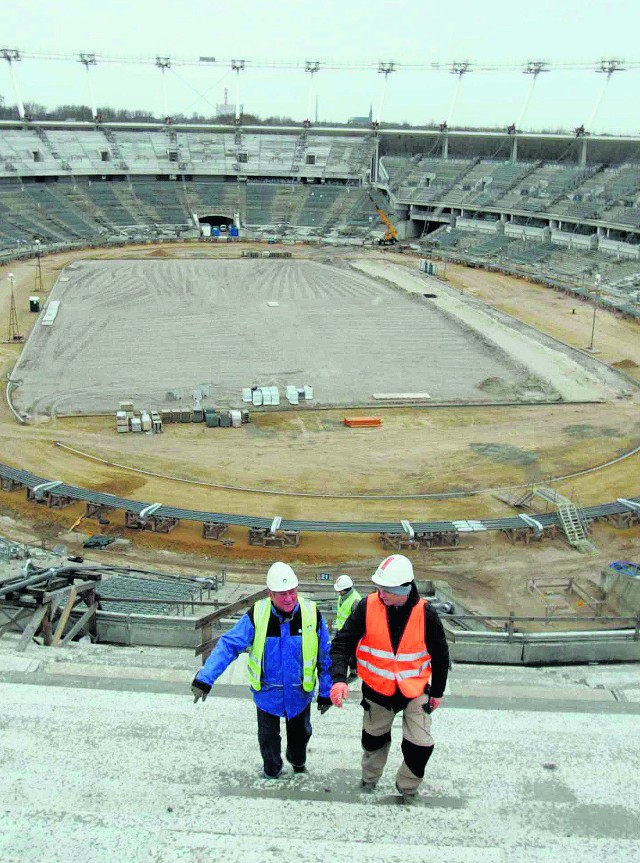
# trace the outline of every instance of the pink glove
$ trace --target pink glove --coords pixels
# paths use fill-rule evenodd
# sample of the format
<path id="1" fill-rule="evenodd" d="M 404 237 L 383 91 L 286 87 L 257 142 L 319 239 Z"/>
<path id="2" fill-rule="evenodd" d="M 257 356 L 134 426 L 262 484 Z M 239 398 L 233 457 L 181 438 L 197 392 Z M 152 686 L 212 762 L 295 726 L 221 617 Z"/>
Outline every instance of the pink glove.
<path id="1" fill-rule="evenodd" d="M 431 708 L 431 712 L 435 711 L 441 704 L 443 700 L 443 698 L 436 698 L 432 697 L 429 699 L 429 703 Z"/>
<path id="2" fill-rule="evenodd" d="M 343 702 L 347 700 L 349 691 L 347 684 L 342 682 L 339 682 L 332 685 L 330 692 L 331 701 L 333 705 L 339 708 L 343 707 Z"/>

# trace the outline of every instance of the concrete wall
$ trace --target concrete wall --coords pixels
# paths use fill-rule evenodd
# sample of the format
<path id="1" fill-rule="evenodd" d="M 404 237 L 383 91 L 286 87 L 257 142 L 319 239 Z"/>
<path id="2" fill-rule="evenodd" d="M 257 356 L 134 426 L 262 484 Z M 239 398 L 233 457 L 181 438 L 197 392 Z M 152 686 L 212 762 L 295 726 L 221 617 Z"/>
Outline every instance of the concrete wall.
<path id="1" fill-rule="evenodd" d="M 589 250 L 596 249 L 598 245 L 597 237 L 595 232 L 590 235 L 581 235 L 554 229 L 551 232 L 551 241 L 567 248 L 580 248 Z"/>
<path id="2" fill-rule="evenodd" d="M 454 661 L 471 663 L 517 665 L 552 665 L 581 664 L 591 662 L 607 662 L 640 661 L 640 639 L 634 640 L 634 630 L 599 632 L 529 633 L 514 633 L 512 642 L 508 642 L 507 635 L 501 632 L 462 632 L 454 630 L 445 622 L 451 657 Z"/>
<path id="3" fill-rule="evenodd" d="M 505 223 L 505 236 L 520 239 L 524 238 L 539 241 L 547 241 L 550 237 L 550 229 L 546 227 L 541 227 L 527 226 L 512 222 Z"/>
<path id="4" fill-rule="evenodd" d="M 484 233 L 491 234 L 504 233 L 504 224 L 498 220 L 487 220 L 462 217 L 458 217 L 456 221 L 456 228 L 465 231 L 470 231 L 476 233 Z"/>
<path id="5" fill-rule="evenodd" d="M 605 594 L 607 600 L 617 611 L 621 615 L 635 615 L 640 614 L 640 578 L 631 576 L 609 569 L 603 571 L 601 577 L 601 588 Z"/>
<path id="6" fill-rule="evenodd" d="M 637 260 L 640 256 L 640 248 L 633 244 L 609 239 L 601 237 L 598 243 L 598 247 L 601 252 L 606 252 L 612 254 L 618 254 L 626 258 Z"/>
<path id="7" fill-rule="evenodd" d="M 99 642 L 127 645 L 191 648 L 195 648 L 201 641 L 201 632 L 195 630 L 196 618 L 180 616 L 151 616 L 131 614 L 131 615 L 102 611 L 97 611 L 97 633 Z"/>

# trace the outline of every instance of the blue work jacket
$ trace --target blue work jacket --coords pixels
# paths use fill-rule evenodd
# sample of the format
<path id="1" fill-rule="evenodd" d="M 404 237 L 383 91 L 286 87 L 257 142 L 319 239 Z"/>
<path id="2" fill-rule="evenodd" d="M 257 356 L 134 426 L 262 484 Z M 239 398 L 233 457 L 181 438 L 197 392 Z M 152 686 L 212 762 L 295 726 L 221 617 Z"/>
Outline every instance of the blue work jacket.
<path id="1" fill-rule="evenodd" d="M 285 617 L 272 605 L 263 658 L 262 689 L 252 692 L 255 703 L 262 710 L 273 715 L 292 718 L 300 714 L 312 700 L 314 692 L 305 692 L 302 686 L 302 644 L 300 607 L 298 603 L 291 616 Z M 221 636 L 212 652 L 196 676 L 196 680 L 211 686 L 233 661 L 254 642 L 253 607 L 228 632 Z M 331 686 L 330 665 L 330 639 L 326 624 L 322 616 L 318 611 L 318 647 L 317 668 L 319 684 L 318 693 L 321 697 L 329 698 Z"/>

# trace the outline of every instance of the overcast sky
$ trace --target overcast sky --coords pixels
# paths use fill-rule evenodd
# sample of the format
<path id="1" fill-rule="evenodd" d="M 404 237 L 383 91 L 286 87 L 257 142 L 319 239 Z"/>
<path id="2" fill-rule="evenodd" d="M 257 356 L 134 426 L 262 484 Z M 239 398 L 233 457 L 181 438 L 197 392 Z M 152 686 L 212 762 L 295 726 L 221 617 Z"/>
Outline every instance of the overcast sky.
<path id="1" fill-rule="evenodd" d="M 461 61 L 521 65 L 536 58 L 555 64 L 594 64 L 602 58 L 620 58 L 639 65 L 611 76 L 590 131 L 640 134 L 638 89 L 640 84 L 640 0 L 449 0 L 386 0 L 318 0 L 311 0 L 178 3 L 174 0 L 20 0 L 0 0 L 2 46 L 28 52 L 73 55 L 86 51 L 109 57 L 196 59 L 201 56 L 247 59 L 247 68 L 241 75 L 241 100 L 246 110 L 263 116 L 288 115 L 300 121 L 306 117 L 309 77 L 302 71 L 251 69 L 251 59 L 275 63 L 313 61 L 376 65 L 380 61 L 396 61 L 401 68 L 389 77 L 381 118 L 386 121 L 421 123 L 447 119 L 458 79 L 445 71 L 406 71 L 401 64 Z M 590 120 L 607 78 L 594 72 L 555 69 L 538 77 L 521 127 L 528 129 L 572 128 Z M 532 78 L 519 72 L 475 72 L 464 75 L 450 125 L 506 125 L 520 118 Z M 161 72 L 154 65 L 102 63 L 90 70 L 97 105 L 163 111 Z M 315 77 L 320 120 L 345 121 L 350 115 L 378 114 L 383 77 L 374 70 L 320 71 Z M 15 68 L 23 101 L 53 105 L 88 102 L 85 70 L 78 62 L 23 59 Z M 176 65 L 165 74 L 169 112 L 212 114 L 228 86 L 230 102 L 235 102 L 235 79 L 229 66 L 204 68 Z M 8 63 L 0 62 L 0 93 L 10 105 L 15 103 Z"/>

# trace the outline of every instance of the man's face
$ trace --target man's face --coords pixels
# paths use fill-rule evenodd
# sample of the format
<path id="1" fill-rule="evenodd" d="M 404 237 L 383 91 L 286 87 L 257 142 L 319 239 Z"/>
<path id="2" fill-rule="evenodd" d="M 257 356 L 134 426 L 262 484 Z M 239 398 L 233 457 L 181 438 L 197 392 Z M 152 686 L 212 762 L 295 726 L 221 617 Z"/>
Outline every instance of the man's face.
<path id="1" fill-rule="evenodd" d="M 347 589 L 339 591 L 339 595 L 342 597 L 346 596 L 346 595 L 349 591 L 349 589 Z"/>
<path id="2" fill-rule="evenodd" d="M 382 587 L 378 586 L 377 589 L 381 600 L 386 606 L 395 607 L 400 607 L 407 603 L 408 595 L 399 595 L 388 592 Z"/>
<path id="3" fill-rule="evenodd" d="M 270 598 L 275 608 L 287 614 L 293 611 L 298 601 L 296 588 L 289 589 L 291 590 L 274 592 L 275 591 L 269 591 Z"/>

